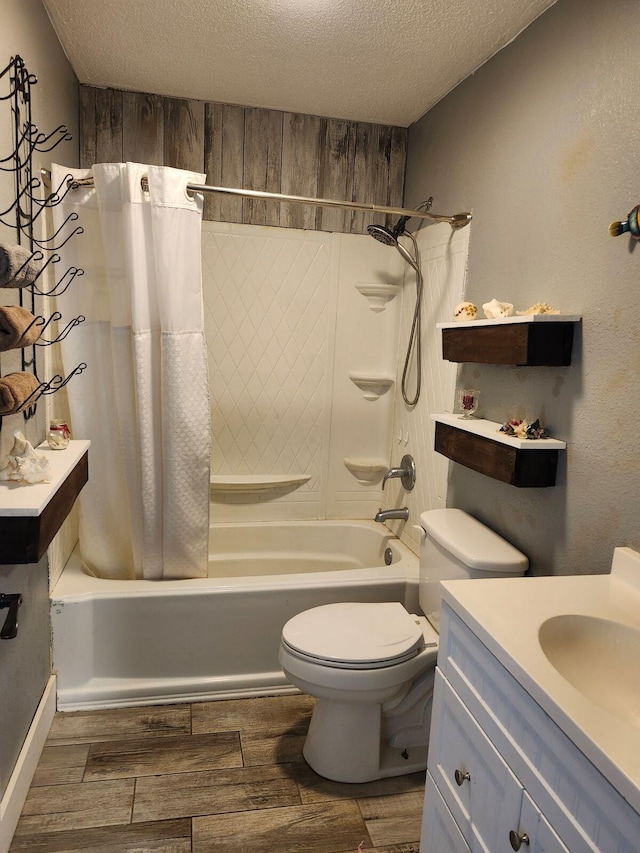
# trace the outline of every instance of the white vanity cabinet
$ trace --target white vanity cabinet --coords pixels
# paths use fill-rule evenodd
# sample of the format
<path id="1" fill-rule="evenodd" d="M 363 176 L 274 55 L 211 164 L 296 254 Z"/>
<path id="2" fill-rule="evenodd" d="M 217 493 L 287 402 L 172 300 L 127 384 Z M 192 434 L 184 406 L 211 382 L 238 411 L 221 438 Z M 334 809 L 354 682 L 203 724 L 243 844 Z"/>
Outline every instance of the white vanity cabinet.
<path id="1" fill-rule="evenodd" d="M 421 846 L 421 853 L 481 853 L 507 853 L 519 849 L 525 853 L 636 853 L 640 848 L 640 817 L 530 696 L 452 609 L 443 601 L 439 656 L 435 687 Z"/>

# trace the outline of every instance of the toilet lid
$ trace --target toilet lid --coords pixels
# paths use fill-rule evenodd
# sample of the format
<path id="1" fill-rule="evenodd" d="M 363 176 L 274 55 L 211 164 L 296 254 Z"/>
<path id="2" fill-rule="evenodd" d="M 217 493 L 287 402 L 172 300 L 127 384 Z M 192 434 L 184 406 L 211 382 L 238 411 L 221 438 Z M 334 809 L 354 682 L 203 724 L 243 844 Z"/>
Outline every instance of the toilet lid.
<path id="1" fill-rule="evenodd" d="M 411 616 L 399 602 L 381 603 L 341 603 L 325 605 L 308 610 L 295 616 L 287 622 L 283 629 L 282 637 L 285 644 L 296 652 L 328 664 L 343 667 L 364 668 L 396 663 L 413 657 L 421 651 L 425 644 L 422 626 L 415 616 Z"/>

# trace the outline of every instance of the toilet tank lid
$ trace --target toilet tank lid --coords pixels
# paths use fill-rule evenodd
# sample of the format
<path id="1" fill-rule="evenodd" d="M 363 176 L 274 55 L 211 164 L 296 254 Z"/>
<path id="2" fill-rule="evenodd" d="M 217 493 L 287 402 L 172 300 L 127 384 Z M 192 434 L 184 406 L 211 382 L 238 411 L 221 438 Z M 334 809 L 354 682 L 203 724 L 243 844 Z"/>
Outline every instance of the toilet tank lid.
<path id="1" fill-rule="evenodd" d="M 460 509 L 445 508 L 423 512 L 420 516 L 420 523 L 426 534 L 446 550 L 471 569 L 482 571 L 495 571 L 507 574 L 523 574 L 529 566 L 527 557 L 489 528 L 476 519 Z"/>

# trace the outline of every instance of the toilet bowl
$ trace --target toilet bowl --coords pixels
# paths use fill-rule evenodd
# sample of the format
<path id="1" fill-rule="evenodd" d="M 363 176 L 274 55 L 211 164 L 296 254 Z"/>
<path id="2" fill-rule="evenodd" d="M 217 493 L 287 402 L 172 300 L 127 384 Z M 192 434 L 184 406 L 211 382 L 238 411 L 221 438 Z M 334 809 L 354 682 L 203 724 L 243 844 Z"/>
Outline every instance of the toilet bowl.
<path id="1" fill-rule="evenodd" d="M 426 767 L 434 675 L 437 657 L 440 599 L 439 580 L 523 575 L 529 565 L 526 557 L 492 531 L 459 509 L 442 509 L 423 513 L 420 518 L 423 535 L 420 557 L 420 606 L 427 616 L 409 613 L 400 602 L 373 603 L 351 602 L 323 605 L 295 615 L 283 628 L 279 658 L 285 676 L 295 686 L 317 699 L 303 749 L 304 760 L 321 776 L 340 782 L 361 782 L 419 771 Z"/>
<path id="2" fill-rule="evenodd" d="M 425 713 L 433 687 L 433 676 L 437 652 L 437 635 L 426 619 L 408 613 L 400 603 L 355 603 L 326 604 L 293 617 L 284 627 L 280 651 L 280 662 L 287 679 L 317 700 L 303 750 L 307 762 L 319 775 L 338 781 L 362 782 L 421 769 L 425 766 L 430 713 Z"/>

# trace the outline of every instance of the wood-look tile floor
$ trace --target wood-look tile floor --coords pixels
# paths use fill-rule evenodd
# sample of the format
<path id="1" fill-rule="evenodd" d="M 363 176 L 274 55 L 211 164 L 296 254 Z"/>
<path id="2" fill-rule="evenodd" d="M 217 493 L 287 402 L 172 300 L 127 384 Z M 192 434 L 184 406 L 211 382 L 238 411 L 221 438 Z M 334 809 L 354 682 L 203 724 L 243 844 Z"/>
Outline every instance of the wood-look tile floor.
<path id="1" fill-rule="evenodd" d="M 318 776 L 304 763 L 302 748 L 314 701 L 303 694 L 285 696 L 113 710 L 56 714 L 9 853 L 60 853 L 78 851 L 85 853 L 348 853 L 371 849 L 378 853 L 418 853 L 425 774 L 421 773 L 362 784 L 333 783 Z"/>

